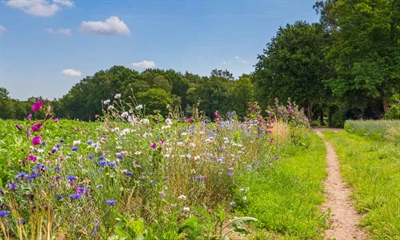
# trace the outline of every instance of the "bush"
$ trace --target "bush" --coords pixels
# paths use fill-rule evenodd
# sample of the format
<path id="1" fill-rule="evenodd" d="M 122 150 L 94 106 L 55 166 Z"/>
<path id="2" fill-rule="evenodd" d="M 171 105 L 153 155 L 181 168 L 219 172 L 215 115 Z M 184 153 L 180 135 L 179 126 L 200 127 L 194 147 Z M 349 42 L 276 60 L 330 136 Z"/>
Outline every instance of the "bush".
<path id="1" fill-rule="evenodd" d="M 397 119 L 398 121 L 400 118 L 400 96 L 399 94 L 395 94 L 392 98 L 392 99 L 395 103 L 389 108 L 388 112 L 384 115 L 384 119 L 391 120 Z"/>
<path id="2" fill-rule="evenodd" d="M 287 102 L 287 106 L 283 105 L 280 104 L 279 99 L 275 99 L 275 106 L 266 108 L 266 111 L 268 115 L 267 118 L 271 118 L 276 120 L 278 121 L 282 121 L 288 124 L 289 126 L 294 127 L 303 127 L 310 128 L 310 124 L 308 119 L 306 115 L 305 114 L 303 109 L 299 109 L 299 107 L 295 102 L 291 102 L 291 101 L 290 97 Z"/>

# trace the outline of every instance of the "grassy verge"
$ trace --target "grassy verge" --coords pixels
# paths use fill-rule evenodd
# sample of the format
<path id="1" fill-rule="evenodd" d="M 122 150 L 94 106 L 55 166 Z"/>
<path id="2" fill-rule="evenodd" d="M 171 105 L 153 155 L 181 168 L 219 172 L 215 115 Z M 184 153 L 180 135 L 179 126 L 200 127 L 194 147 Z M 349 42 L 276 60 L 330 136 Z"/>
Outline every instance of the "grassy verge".
<path id="1" fill-rule="evenodd" d="M 368 228 L 370 235 L 375 239 L 399 239 L 400 231 L 400 153 L 395 142 L 383 141 L 344 132 L 339 133 L 325 132 L 326 139 L 333 144 L 338 154 L 343 176 L 350 186 L 355 191 L 351 198 L 354 198 L 357 211 L 366 215 L 362 219 L 362 225 Z"/>
<path id="2" fill-rule="evenodd" d="M 279 156 L 276 157 L 276 162 L 273 168 L 266 168 L 245 176 L 243 180 L 245 186 L 249 189 L 245 203 L 240 211 L 244 214 L 258 219 L 256 227 L 260 229 L 265 229 L 263 234 L 257 239 L 320 239 L 325 226 L 326 217 L 320 212 L 319 206 L 324 201 L 323 194 L 323 185 L 322 183 L 326 176 L 325 170 L 326 166 L 325 158 L 326 152 L 323 142 L 317 135 L 309 131 L 302 131 L 291 134 L 291 142 L 285 146 Z"/>

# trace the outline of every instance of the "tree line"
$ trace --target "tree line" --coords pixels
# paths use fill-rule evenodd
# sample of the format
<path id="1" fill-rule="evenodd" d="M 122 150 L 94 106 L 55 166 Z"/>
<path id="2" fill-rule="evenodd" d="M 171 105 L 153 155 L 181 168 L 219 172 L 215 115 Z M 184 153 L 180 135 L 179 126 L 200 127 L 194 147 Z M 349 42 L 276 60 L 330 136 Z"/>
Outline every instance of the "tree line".
<path id="1" fill-rule="evenodd" d="M 166 106 L 181 106 L 183 112 L 189 116 L 198 102 L 198 108 L 211 118 L 215 110 L 224 113 L 235 110 L 239 117 L 246 114 L 248 102 L 257 101 L 263 108 L 274 103 L 277 97 L 282 102 L 289 98 L 303 108 L 310 120 L 328 121 L 330 125 L 341 125 L 345 119 L 375 119 L 383 117 L 394 103 L 392 97 L 400 92 L 400 0 L 379 1 L 359 0 L 326 0 L 316 2 L 313 7 L 321 19 L 317 24 L 300 21 L 279 28 L 276 34 L 258 57 L 258 61 L 253 72 L 235 79 L 229 71 L 214 69 L 209 76 L 201 76 L 187 72 L 183 73 L 172 70 L 148 69 L 140 73 L 134 70 L 121 66 L 114 66 L 107 70 L 102 70 L 83 79 L 61 98 L 51 101 L 58 116 L 71 119 L 94 120 L 96 116 L 102 114 L 102 101 L 112 98 L 115 93 L 121 93 L 123 98 L 135 97 L 137 102 L 145 104 L 149 113 L 156 109 L 165 115 L 167 111 Z M 8 98 L 4 88 L 0 93 L 0 118 L 24 118 L 28 101 L 20 101 Z"/>

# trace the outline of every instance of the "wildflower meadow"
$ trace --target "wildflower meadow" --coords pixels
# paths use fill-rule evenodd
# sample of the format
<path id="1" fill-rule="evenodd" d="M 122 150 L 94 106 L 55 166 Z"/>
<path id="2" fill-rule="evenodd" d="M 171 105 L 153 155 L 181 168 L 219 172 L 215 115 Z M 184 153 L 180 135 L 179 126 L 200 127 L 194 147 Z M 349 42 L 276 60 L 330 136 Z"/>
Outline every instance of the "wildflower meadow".
<path id="1" fill-rule="evenodd" d="M 248 103 L 249 112 L 242 122 L 234 111 L 223 114 L 215 111 L 213 122 L 196 112 L 190 118 L 184 117 L 178 110 L 170 109 L 169 116 L 163 116 L 157 111 L 145 115 L 145 105 L 133 102 L 127 103 L 120 100 L 118 93 L 113 99 L 103 101 L 104 115 L 95 122 L 60 120 L 53 114 L 51 106 L 45 106 L 41 100 L 35 103 L 25 121 L 2 121 L 0 129 L 1 186 L 0 195 L 0 231 L 3 239 L 225 239 L 256 235 L 251 223 L 259 220 L 255 217 L 246 215 L 252 188 L 249 179 L 261 177 L 264 172 L 276 168 L 288 143 L 298 144 L 302 137 L 294 135 L 296 131 L 308 131 L 306 126 L 300 126 L 298 119 L 292 125 L 290 116 L 301 113 L 295 105 L 269 111 L 266 118 L 261 115 L 262 111 L 256 103 Z M 36 112 L 45 112 L 45 119 L 35 119 Z M 280 122 L 277 113 L 290 115 Z"/>

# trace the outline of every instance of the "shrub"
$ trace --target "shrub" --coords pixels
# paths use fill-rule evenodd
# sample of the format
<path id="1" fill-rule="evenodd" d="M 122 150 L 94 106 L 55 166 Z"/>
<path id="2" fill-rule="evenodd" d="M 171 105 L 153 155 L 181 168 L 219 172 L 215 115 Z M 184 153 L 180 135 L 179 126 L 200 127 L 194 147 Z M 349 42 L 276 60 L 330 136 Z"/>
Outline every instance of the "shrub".
<path id="1" fill-rule="evenodd" d="M 283 105 L 280 104 L 279 99 L 275 99 L 275 106 L 271 107 L 271 106 L 266 109 L 267 114 L 268 114 L 267 118 L 271 119 L 275 119 L 277 121 L 281 121 L 285 122 L 291 126 L 292 127 L 303 127 L 310 128 L 310 124 L 308 119 L 306 115 L 305 114 L 303 109 L 299 109 L 299 107 L 295 102 L 291 102 L 290 97 L 287 102 L 287 106 Z"/>
<path id="2" fill-rule="evenodd" d="M 392 120 L 396 119 L 400 119 L 400 94 L 395 94 L 392 98 L 392 99 L 394 102 L 394 104 L 389 108 L 388 112 L 384 115 L 384 119 L 390 120 L 390 119 Z"/>

